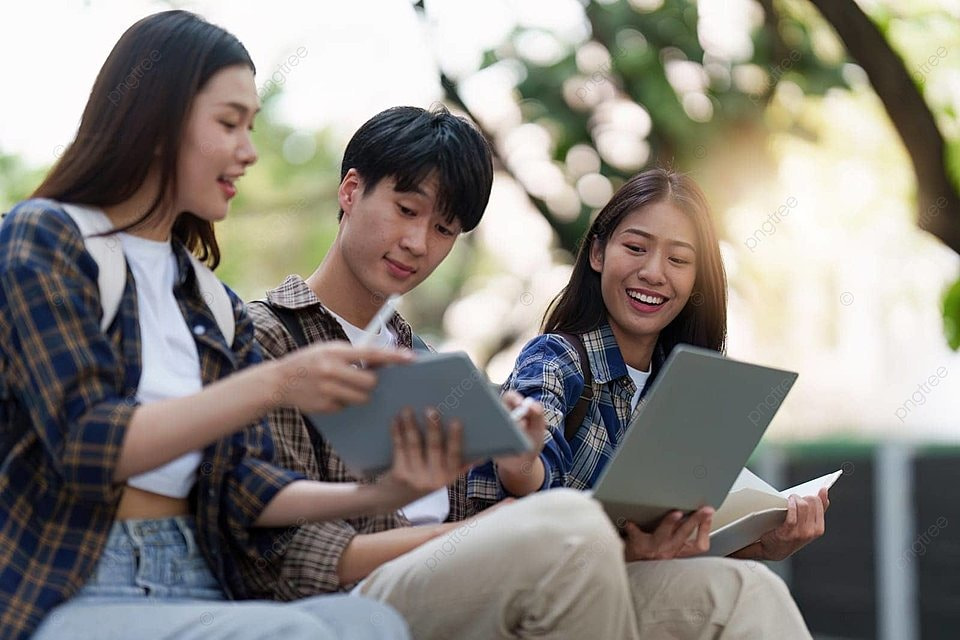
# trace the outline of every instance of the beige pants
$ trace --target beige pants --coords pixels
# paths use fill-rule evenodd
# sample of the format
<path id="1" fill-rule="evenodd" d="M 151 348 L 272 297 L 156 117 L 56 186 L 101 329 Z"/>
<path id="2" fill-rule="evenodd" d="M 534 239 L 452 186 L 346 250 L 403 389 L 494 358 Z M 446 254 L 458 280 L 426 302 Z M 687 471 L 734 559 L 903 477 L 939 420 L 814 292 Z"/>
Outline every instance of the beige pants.
<path id="1" fill-rule="evenodd" d="M 538 493 L 495 510 L 378 568 L 366 579 L 361 592 L 392 605 L 406 618 L 417 640 L 540 638 L 583 640 L 632 640 L 636 638 L 810 638 L 802 619 L 783 582 L 760 563 L 711 558 L 623 564 L 623 544 L 597 502 L 576 491 L 559 489 Z"/>
<path id="2" fill-rule="evenodd" d="M 632 562 L 627 565 L 641 637 L 653 639 L 765 639 L 787 640 L 811 638 L 801 614 L 782 580 L 761 562 L 723 558 L 691 558 L 675 560 Z"/>

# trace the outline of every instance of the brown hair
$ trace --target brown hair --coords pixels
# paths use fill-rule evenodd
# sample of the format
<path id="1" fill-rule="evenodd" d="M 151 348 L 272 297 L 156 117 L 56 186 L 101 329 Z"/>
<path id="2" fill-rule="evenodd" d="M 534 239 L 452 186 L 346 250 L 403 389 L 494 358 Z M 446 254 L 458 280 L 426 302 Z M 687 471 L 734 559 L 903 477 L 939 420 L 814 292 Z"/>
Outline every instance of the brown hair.
<path id="1" fill-rule="evenodd" d="M 161 173 L 158 194 L 141 218 L 121 230 L 138 227 L 155 215 L 165 198 L 176 192 L 176 173 L 179 148 L 192 100 L 215 73 L 228 66 L 243 65 L 256 71 L 248 52 L 233 35 L 190 12 L 175 10 L 151 15 L 132 25 L 117 42 L 97 76 L 84 111 L 76 137 L 32 196 L 97 206 L 109 206 L 128 200 L 143 183 L 155 162 Z M 172 235 L 213 268 L 219 264 L 220 253 L 212 224 L 188 212 L 182 212 L 173 225 Z"/>
<path id="2" fill-rule="evenodd" d="M 689 300 L 681 312 L 660 334 L 658 343 L 667 355 L 677 343 L 685 343 L 722 352 L 725 346 L 726 330 L 726 278 L 717 238 L 706 199 L 698 185 L 689 176 L 661 168 L 653 168 L 632 177 L 618 190 L 592 223 L 580 245 L 569 282 L 552 302 L 545 316 L 542 330 L 547 333 L 583 333 L 597 328 L 607 321 L 607 311 L 602 299 L 600 276 L 590 265 L 590 247 L 596 241 L 602 250 L 618 225 L 630 213 L 649 205 L 668 200 L 692 220 L 696 230 L 697 254 L 695 283 Z"/>

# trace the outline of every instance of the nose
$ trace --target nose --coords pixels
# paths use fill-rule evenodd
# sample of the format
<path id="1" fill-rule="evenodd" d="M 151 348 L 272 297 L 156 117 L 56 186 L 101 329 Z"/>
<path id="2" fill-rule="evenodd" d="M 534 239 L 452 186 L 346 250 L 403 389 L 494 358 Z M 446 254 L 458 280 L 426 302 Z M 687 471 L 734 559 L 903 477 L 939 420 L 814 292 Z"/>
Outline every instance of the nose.
<path id="1" fill-rule="evenodd" d="M 237 148 L 237 159 L 246 166 L 254 164 L 258 160 L 258 155 L 254 144 L 250 132 L 248 131 Z"/>
<path id="2" fill-rule="evenodd" d="M 657 251 L 650 254 L 642 262 L 637 273 L 639 279 L 653 286 L 662 286 L 665 282 L 665 257 L 661 252 Z"/>
<path id="3" fill-rule="evenodd" d="M 413 255 L 418 257 L 424 255 L 427 250 L 426 244 L 430 221 L 428 216 L 418 216 L 412 219 L 405 229 L 402 237 L 400 243 L 401 248 Z"/>

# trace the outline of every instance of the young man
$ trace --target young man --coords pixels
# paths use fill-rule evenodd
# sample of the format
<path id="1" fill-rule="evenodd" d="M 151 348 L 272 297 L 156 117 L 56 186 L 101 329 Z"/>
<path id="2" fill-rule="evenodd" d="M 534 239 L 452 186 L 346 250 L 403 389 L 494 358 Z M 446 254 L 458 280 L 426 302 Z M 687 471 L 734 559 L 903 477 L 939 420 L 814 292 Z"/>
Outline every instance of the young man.
<path id="1" fill-rule="evenodd" d="M 574 491 L 548 492 L 477 515 L 467 498 L 464 475 L 446 490 L 425 497 L 397 513 L 308 525 L 292 529 L 284 547 L 267 550 L 251 583 L 262 584 L 264 573 L 274 571 L 279 580 L 269 597 L 285 598 L 292 591 L 304 596 L 349 589 L 390 603 L 406 617 L 416 638 L 490 638 L 523 636 L 638 638 L 619 537 L 596 503 Z M 357 340 L 389 294 L 406 294 L 426 278 L 450 252 L 458 235 L 477 226 L 488 201 L 493 179 L 491 152 L 482 135 L 470 124 L 441 108 L 430 111 L 402 106 L 378 114 L 359 129 L 346 148 L 339 191 L 340 230 L 321 266 L 305 280 L 293 275 L 267 294 L 267 304 L 250 304 L 258 340 L 267 357 L 278 358 L 298 346 L 285 321 L 307 341 Z M 281 410 L 269 416 L 279 465 L 325 481 L 355 481 L 333 450 L 305 425 L 298 411 Z M 525 494 L 543 487 L 544 476 L 527 471 L 536 453 L 496 461 L 505 487 L 514 494 Z M 371 342 L 376 346 L 412 347 L 414 338 L 409 324 L 398 314 Z M 539 406 L 529 413 L 524 427 L 535 442 L 542 443 L 545 425 Z M 519 403 L 519 395 L 504 401 L 511 407 Z"/>
<path id="2" fill-rule="evenodd" d="M 567 489 L 545 490 L 545 469 L 537 453 L 496 461 L 497 479 L 507 495 L 531 495 L 476 515 L 463 475 L 445 493 L 430 495 L 394 514 L 306 525 L 290 531 L 285 547 L 265 551 L 258 583 L 269 570 L 280 578 L 276 588 L 265 596 L 285 598 L 292 590 L 301 596 L 350 589 L 389 603 L 405 616 L 416 638 L 639 638 L 637 615 L 672 637 L 712 637 L 725 631 L 758 635 L 752 619 L 760 607 L 800 615 L 784 603 L 786 588 L 768 569 L 755 563 L 700 563 L 706 572 L 687 571 L 683 562 L 649 562 L 653 579 L 631 585 L 625 569 L 622 541 L 596 502 Z M 436 268 L 452 248 L 457 236 L 477 226 L 488 201 L 492 180 L 491 154 L 485 140 L 471 125 L 441 109 L 429 111 L 404 106 L 378 114 L 359 129 L 345 150 L 338 195 L 342 218 L 337 238 L 321 265 L 306 281 L 293 275 L 267 294 L 267 302 L 250 305 L 258 340 L 267 357 L 278 358 L 297 347 L 296 332 L 307 341 L 356 340 L 388 295 L 410 292 Z M 281 465 L 324 481 L 354 481 L 334 451 L 305 425 L 297 411 L 281 410 L 268 417 Z M 410 327 L 398 314 L 372 344 L 411 347 L 413 339 Z M 543 440 L 545 426 L 540 406 L 526 420 L 526 429 L 536 443 Z M 785 615 L 782 638 L 807 637 Z M 695 525 L 679 524 L 671 540 L 685 541 Z M 520 400 L 516 395 L 504 399 L 512 407 Z"/>

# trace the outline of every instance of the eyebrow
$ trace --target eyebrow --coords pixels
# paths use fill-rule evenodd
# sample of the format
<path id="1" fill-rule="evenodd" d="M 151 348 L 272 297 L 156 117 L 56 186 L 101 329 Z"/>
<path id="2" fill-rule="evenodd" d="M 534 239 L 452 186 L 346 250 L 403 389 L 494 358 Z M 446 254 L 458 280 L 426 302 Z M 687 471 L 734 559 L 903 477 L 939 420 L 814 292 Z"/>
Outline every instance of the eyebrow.
<path id="1" fill-rule="evenodd" d="M 245 105 L 238 102 L 231 101 L 229 102 L 221 103 L 221 106 L 225 106 L 233 108 L 239 112 L 241 116 L 245 116 L 250 112 L 249 108 Z M 254 111 L 254 115 L 260 112 L 261 108 L 257 107 Z"/>
<path id="2" fill-rule="evenodd" d="M 658 240 L 658 237 L 643 230 L 632 228 L 627 228 L 622 233 L 634 234 L 654 241 Z M 684 241 L 676 240 L 669 240 L 668 244 L 687 248 L 696 253 L 695 247 L 691 244 Z"/>

